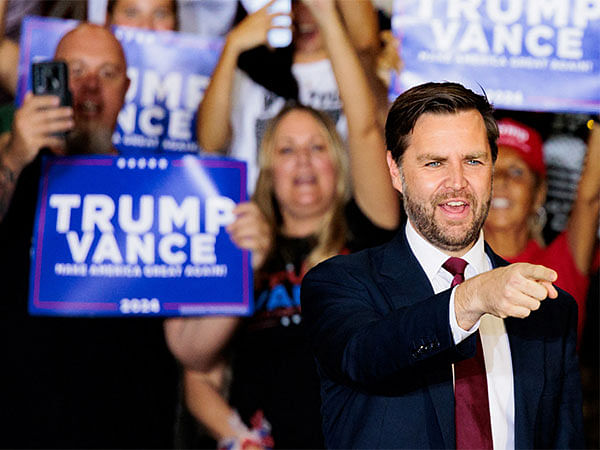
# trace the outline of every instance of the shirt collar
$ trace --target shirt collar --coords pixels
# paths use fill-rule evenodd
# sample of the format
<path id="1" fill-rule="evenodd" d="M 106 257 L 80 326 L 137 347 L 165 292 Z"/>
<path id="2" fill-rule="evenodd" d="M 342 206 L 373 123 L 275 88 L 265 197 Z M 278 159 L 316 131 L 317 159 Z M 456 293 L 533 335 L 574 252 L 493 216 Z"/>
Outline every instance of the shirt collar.
<path id="1" fill-rule="evenodd" d="M 426 274 L 428 279 L 432 280 L 440 270 L 440 269 L 449 256 L 436 247 L 420 235 L 415 229 L 409 219 L 406 223 L 405 230 L 406 238 L 413 253 L 419 262 Z M 461 258 L 468 262 L 466 272 L 471 272 L 465 274 L 466 277 L 473 276 L 489 270 L 490 266 L 489 260 L 485 253 L 483 231 L 480 231 L 479 237 L 474 246 Z"/>

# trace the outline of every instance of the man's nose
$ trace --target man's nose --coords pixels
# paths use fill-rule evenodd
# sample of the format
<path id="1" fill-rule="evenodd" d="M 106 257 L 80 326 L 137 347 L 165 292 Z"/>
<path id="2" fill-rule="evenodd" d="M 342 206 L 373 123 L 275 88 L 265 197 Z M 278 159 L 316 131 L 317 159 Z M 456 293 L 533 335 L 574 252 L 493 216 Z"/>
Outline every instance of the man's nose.
<path id="1" fill-rule="evenodd" d="M 84 88 L 88 90 L 94 90 L 98 89 L 100 85 L 100 81 L 98 73 L 94 71 L 89 71 L 83 78 L 81 83 Z"/>
<path id="2" fill-rule="evenodd" d="M 463 163 L 453 163 L 449 164 L 448 169 L 448 182 L 449 186 L 456 190 L 461 189 L 465 187 L 467 183 L 465 176 Z"/>

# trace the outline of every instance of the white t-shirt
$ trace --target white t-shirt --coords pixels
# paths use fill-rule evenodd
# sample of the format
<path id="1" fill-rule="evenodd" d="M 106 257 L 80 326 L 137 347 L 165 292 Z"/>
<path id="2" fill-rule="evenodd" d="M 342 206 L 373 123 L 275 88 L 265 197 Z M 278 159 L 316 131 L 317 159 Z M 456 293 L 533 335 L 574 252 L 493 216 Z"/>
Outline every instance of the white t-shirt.
<path id="1" fill-rule="evenodd" d="M 233 92 L 233 104 L 231 116 L 232 138 L 228 154 L 232 157 L 247 162 L 248 168 L 248 192 L 253 194 L 258 175 L 258 147 L 268 121 L 280 111 L 285 104 L 285 99 L 273 93 L 250 79 L 246 73 L 237 68 L 235 76 Z M 299 99 L 301 103 L 326 112 L 332 117 L 341 136 L 345 140 L 347 136 L 347 126 L 346 119 L 342 112 L 342 107 L 336 82 L 329 59 L 325 59 L 311 63 L 293 64 L 292 72 L 298 83 L 299 91 Z"/>

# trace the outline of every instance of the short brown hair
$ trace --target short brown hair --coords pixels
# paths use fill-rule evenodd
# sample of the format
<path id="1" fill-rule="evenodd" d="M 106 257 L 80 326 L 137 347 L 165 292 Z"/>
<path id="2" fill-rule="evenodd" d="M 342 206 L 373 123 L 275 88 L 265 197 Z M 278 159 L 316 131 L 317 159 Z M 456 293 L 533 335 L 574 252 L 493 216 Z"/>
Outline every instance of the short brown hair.
<path id="1" fill-rule="evenodd" d="M 442 114 L 455 113 L 468 110 L 477 110 L 483 118 L 492 155 L 492 162 L 496 160 L 498 150 L 496 142 L 498 135 L 498 127 L 493 116 L 493 107 L 489 102 L 485 94 L 479 95 L 459 84 L 450 82 L 438 83 L 429 82 L 411 88 L 396 98 L 389 111 L 385 126 L 386 145 L 396 163 L 401 166 L 402 157 L 409 144 L 409 137 L 419 117 L 426 113 Z"/>

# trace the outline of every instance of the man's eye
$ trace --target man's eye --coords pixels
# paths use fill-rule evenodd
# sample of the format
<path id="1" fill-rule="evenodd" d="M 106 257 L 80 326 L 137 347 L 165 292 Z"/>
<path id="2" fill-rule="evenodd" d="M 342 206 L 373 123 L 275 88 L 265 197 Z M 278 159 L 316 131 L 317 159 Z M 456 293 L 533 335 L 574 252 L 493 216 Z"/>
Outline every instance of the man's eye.
<path id="1" fill-rule="evenodd" d="M 294 151 L 293 150 L 291 147 L 287 146 L 285 147 L 283 147 L 279 148 L 278 153 L 281 154 L 290 154 Z"/>
<path id="2" fill-rule="evenodd" d="M 476 165 L 480 165 L 483 163 L 479 160 L 475 159 L 471 159 L 467 161 L 467 164 L 475 166 Z"/>
<path id="3" fill-rule="evenodd" d="M 112 79 L 116 77 L 117 73 L 117 72 L 116 68 L 110 67 L 102 67 L 100 71 L 100 76 L 105 79 Z"/>
<path id="4" fill-rule="evenodd" d="M 73 79 L 76 79 L 84 75 L 84 70 L 82 66 L 78 65 L 70 65 L 69 70 L 69 77 Z"/>
<path id="5" fill-rule="evenodd" d="M 426 167 L 433 167 L 431 168 L 439 167 L 441 164 L 441 162 L 437 161 L 432 161 L 425 164 Z"/>

